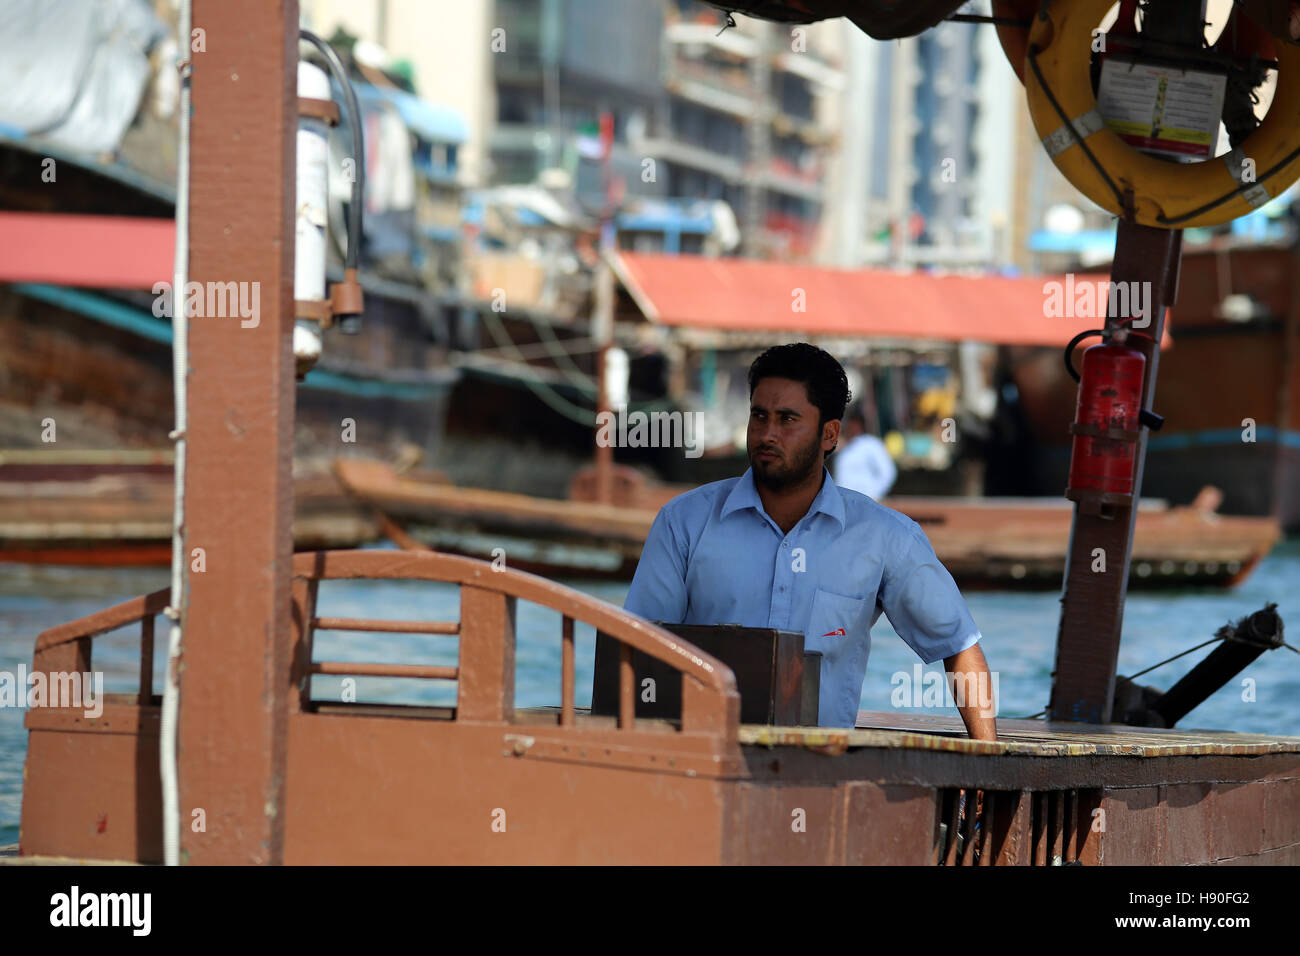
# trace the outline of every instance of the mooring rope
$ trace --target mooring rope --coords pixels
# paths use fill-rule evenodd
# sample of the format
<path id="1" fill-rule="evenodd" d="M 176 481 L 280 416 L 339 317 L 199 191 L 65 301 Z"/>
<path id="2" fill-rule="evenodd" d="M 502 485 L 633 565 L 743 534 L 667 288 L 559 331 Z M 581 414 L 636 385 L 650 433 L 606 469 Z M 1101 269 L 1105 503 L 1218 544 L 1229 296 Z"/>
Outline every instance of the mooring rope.
<path id="1" fill-rule="evenodd" d="M 1221 634 L 1148 667 L 1129 676 L 1119 678 L 1131 681 L 1157 668 L 1214 643 L 1230 639 L 1240 640 L 1246 643 L 1251 643 L 1233 634 Z M 1048 711 L 1044 710 L 1036 714 L 1023 717 L 1012 717 L 1006 719 L 1019 720 L 1028 720 L 1037 719 L 1045 716 Z M 1300 650 L 1286 642 L 1282 642 L 1280 646 L 1300 655 Z"/>

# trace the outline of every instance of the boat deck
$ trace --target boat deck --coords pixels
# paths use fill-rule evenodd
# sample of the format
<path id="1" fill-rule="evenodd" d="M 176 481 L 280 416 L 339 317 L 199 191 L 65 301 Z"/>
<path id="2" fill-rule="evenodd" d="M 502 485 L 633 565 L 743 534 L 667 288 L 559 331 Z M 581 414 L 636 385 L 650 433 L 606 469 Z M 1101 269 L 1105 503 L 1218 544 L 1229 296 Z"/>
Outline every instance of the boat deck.
<path id="1" fill-rule="evenodd" d="M 1206 755 L 1251 756 L 1275 753 L 1300 753 L 1300 736 L 1245 734 L 1218 730 L 1168 729 L 998 718 L 998 741 L 969 740 L 959 716 L 860 711 L 856 730 L 742 725 L 739 731 L 741 744 L 769 746 L 784 745 L 824 746 L 841 743 L 846 747 L 892 747 L 968 753 L 1015 754 L 1046 757 L 1099 755 L 1106 756 L 1157 757 Z"/>
<path id="2" fill-rule="evenodd" d="M 0 866 L 8 865 L 23 866 L 134 866 L 139 865 L 135 861 L 119 860 L 107 860 L 44 855 L 30 856 L 19 856 L 19 844 L 0 846 Z"/>
<path id="3" fill-rule="evenodd" d="M 1300 736 L 1249 734 L 1218 730 L 1170 729 L 999 718 L 997 742 L 968 739 L 962 720 L 957 716 L 860 711 L 855 730 L 740 724 L 739 742 L 746 746 L 811 748 L 823 752 L 838 752 L 854 748 L 887 748 L 944 751 L 953 753 L 1050 757 L 1106 756 L 1149 757 L 1196 756 L 1256 756 L 1275 753 L 1300 753 Z M 558 723 L 559 707 L 540 707 L 516 710 L 515 723 L 521 725 Z M 579 725 L 614 728 L 618 721 L 612 716 L 592 716 L 586 708 L 576 708 Z M 637 730 L 676 730 L 674 721 L 637 719 Z"/>

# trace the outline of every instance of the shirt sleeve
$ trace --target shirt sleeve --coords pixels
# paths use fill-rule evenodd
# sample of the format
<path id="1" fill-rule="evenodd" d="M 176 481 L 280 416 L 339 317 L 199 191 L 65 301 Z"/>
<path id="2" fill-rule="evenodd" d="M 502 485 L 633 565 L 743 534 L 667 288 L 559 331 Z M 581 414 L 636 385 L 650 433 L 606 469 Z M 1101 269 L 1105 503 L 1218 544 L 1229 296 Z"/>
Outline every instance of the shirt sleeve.
<path id="1" fill-rule="evenodd" d="M 954 580 L 937 557 L 923 531 L 915 524 L 904 533 L 898 557 L 886 567 L 878 599 L 891 624 L 900 636 L 927 665 L 943 659 L 975 645 L 982 637 Z"/>
<path id="2" fill-rule="evenodd" d="M 669 508 L 665 507 L 660 510 L 651 527 L 624 605 L 625 610 L 653 621 L 679 623 L 685 620 L 687 606 L 686 578 L 687 556 L 684 542 L 679 539 L 671 524 Z"/>

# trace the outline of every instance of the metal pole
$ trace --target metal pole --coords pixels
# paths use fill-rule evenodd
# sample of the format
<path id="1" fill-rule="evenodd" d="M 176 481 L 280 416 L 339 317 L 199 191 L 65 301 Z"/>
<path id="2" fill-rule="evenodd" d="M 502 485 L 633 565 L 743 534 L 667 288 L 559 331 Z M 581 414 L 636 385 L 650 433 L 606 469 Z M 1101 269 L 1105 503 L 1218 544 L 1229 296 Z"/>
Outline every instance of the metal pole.
<path id="1" fill-rule="evenodd" d="M 596 360 L 597 394 L 597 426 L 604 415 L 612 411 L 609 400 L 608 357 L 613 338 L 615 286 L 611 259 L 617 248 L 615 231 L 616 201 L 611 163 L 613 147 L 613 116 L 606 111 L 601 117 L 602 163 L 601 169 L 602 199 L 598 245 L 600 259 L 595 278 L 595 310 L 592 337 L 597 347 Z M 596 500 L 605 505 L 613 502 L 613 443 L 603 445 L 597 440 L 595 454 Z M 596 426 L 595 433 L 599 439 L 600 429 Z"/>
<path id="2" fill-rule="evenodd" d="M 289 684 L 292 467 L 295 374 L 292 350 L 295 168 L 297 118 L 298 0 L 193 0 L 193 26 L 206 32 L 205 51 L 193 53 L 189 286 L 203 289 L 203 305 L 190 320 L 185 547 L 191 566 L 180 673 L 179 769 L 182 862 L 209 864 L 279 863 L 283 860 L 284 801 Z"/>
<path id="3" fill-rule="evenodd" d="M 613 309 L 613 273 L 609 260 L 612 250 L 601 241 L 601 258 L 596 277 L 596 320 L 593 331 L 593 339 L 598 345 L 596 356 L 597 390 L 597 425 L 610 410 L 608 374 L 608 355 L 612 339 Z M 597 442 L 595 453 L 596 499 L 601 504 L 610 504 L 613 500 L 613 444 Z M 598 439 L 601 431 L 598 426 L 595 430 Z M 606 230 L 602 226 L 602 235 Z"/>

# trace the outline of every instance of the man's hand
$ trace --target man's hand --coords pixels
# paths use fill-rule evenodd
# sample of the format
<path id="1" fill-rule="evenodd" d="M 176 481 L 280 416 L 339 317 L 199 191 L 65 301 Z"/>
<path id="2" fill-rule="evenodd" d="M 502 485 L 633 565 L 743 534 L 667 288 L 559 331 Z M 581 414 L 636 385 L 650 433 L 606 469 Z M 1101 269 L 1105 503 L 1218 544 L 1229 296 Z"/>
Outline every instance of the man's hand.
<path id="1" fill-rule="evenodd" d="M 978 643 L 969 648 L 949 657 L 944 660 L 950 688 L 971 739 L 992 741 L 997 739 L 995 715 L 994 685 L 981 649 Z"/>

